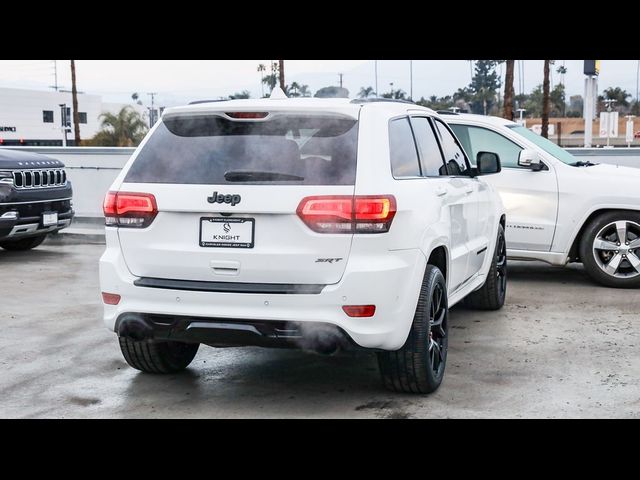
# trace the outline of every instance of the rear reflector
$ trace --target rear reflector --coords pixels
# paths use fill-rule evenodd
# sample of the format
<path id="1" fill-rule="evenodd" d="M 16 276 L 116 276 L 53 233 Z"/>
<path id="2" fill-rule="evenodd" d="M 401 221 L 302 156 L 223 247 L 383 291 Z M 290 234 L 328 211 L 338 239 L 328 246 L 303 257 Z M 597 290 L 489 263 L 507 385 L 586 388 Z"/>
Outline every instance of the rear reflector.
<path id="1" fill-rule="evenodd" d="M 260 119 L 265 118 L 268 114 L 268 112 L 225 112 L 226 115 L 232 118 L 241 119 Z"/>
<path id="2" fill-rule="evenodd" d="M 102 292 L 102 298 L 104 303 L 110 305 L 116 305 L 120 302 L 121 298 L 121 296 L 117 294 Z"/>
<path id="3" fill-rule="evenodd" d="M 309 228 L 320 233 L 383 233 L 388 232 L 396 212 L 396 201 L 393 195 L 377 195 L 375 196 L 315 196 L 303 198 L 297 209 L 297 214 Z"/>
<path id="4" fill-rule="evenodd" d="M 152 194 L 144 193 L 122 192 L 108 192 L 105 197 L 103 205 L 103 210 L 105 218 L 105 225 L 109 226 L 130 227 L 144 228 L 151 224 L 158 212 L 155 198 Z"/>
<path id="5" fill-rule="evenodd" d="M 350 317 L 371 317 L 375 314 L 376 306 L 374 305 L 361 305 L 357 306 L 343 306 L 342 308 L 345 313 Z"/>

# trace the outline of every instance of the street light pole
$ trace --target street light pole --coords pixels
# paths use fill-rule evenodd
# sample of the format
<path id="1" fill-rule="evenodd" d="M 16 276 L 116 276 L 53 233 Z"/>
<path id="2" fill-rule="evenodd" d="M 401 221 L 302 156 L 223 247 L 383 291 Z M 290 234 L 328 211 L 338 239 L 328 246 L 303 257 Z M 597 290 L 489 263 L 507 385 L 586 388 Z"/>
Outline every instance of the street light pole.
<path id="1" fill-rule="evenodd" d="M 59 104 L 59 105 L 61 109 L 61 125 L 63 133 L 63 147 L 67 147 L 67 121 L 66 108 L 66 104 Z"/>
<path id="2" fill-rule="evenodd" d="M 150 116 L 149 120 L 150 128 L 155 124 L 155 118 L 154 101 L 154 97 L 158 94 L 155 92 L 151 92 L 153 93 L 147 93 L 147 95 L 151 96 L 151 103 Z"/>
<path id="3" fill-rule="evenodd" d="M 410 99 L 412 102 L 413 98 L 413 82 L 412 80 L 413 76 L 412 71 L 413 73 L 412 66 L 412 60 L 410 60 Z"/>

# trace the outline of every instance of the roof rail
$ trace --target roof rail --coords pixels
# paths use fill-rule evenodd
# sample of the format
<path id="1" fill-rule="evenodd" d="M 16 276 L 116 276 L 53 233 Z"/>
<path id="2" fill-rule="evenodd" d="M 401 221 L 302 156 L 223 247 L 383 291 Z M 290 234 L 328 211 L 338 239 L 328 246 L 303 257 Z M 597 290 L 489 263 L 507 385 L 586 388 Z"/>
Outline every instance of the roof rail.
<path id="1" fill-rule="evenodd" d="M 377 98 L 354 99 L 349 102 L 354 104 L 367 103 L 389 102 L 398 103 L 402 103 L 416 105 L 416 103 L 412 101 L 399 99 L 382 98 L 376 97 Z"/>
<path id="2" fill-rule="evenodd" d="M 448 110 L 437 110 L 436 113 L 443 115 L 459 115 L 459 113 Z"/>
<path id="3" fill-rule="evenodd" d="M 205 103 L 209 103 L 226 101 L 230 100 L 228 99 L 218 99 L 216 100 L 198 100 L 190 102 L 189 103 L 188 105 L 200 104 Z"/>

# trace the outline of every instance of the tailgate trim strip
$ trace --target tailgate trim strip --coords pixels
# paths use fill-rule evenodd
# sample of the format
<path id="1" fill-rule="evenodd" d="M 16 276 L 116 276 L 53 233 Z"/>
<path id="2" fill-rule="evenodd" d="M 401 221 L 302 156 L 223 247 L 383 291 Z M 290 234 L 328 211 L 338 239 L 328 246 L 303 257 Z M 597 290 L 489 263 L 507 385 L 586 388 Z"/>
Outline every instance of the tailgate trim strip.
<path id="1" fill-rule="evenodd" d="M 168 279 L 146 277 L 142 277 L 137 279 L 133 282 L 135 286 L 151 288 L 224 293 L 272 294 L 319 294 L 326 285 L 324 284 L 295 284 L 261 283 L 225 282 L 207 281 L 199 281 Z"/>

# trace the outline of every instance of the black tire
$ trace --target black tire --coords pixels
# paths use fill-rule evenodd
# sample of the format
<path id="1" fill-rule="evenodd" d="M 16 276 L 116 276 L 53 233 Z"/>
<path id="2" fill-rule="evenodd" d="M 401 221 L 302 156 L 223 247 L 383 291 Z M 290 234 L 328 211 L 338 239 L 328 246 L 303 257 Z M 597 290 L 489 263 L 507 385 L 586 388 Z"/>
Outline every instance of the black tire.
<path id="1" fill-rule="evenodd" d="M 47 235 L 38 235 L 40 236 L 29 237 L 18 240 L 0 242 L 0 247 L 7 250 L 14 251 L 20 251 L 32 249 L 40 245 L 45 239 Z"/>
<path id="2" fill-rule="evenodd" d="M 435 266 L 427 265 L 412 325 L 407 339 L 402 348 L 396 351 L 377 352 L 379 368 L 385 387 L 395 392 L 414 393 L 431 393 L 439 387 L 444 377 L 448 345 L 448 309 L 446 283 L 441 271 Z M 437 322 L 432 322 L 432 317 L 436 317 Z M 438 294 L 440 299 L 437 304 Z"/>
<path id="3" fill-rule="evenodd" d="M 199 347 L 199 343 L 135 341 L 124 337 L 119 337 L 119 342 L 122 353 L 126 361 L 132 367 L 147 373 L 154 373 L 161 374 L 174 373 L 185 369 L 191 362 L 195 356 Z"/>
<path id="4" fill-rule="evenodd" d="M 633 223 L 627 223 L 628 230 L 626 234 L 626 240 L 636 244 L 640 230 L 632 224 L 640 225 L 640 213 L 629 211 L 614 211 L 598 215 L 584 229 L 579 246 L 580 258 L 589 277 L 602 285 L 615 288 L 640 288 L 640 274 L 626 259 L 621 261 L 616 273 L 627 273 L 632 276 L 625 278 L 618 278 L 605 272 L 600 265 L 606 266 L 617 255 L 615 251 L 603 250 L 598 253 L 594 252 L 594 241 L 600 232 L 612 223 L 621 221 Z M 614 243 L 620 243 L 616 229 L 611 229 L 610 234 L 607 238 Z M 631 250 L 629 257 L 634 256 L 634 262 L 636 257 L 640 257 L 640 248 Z M 621 249 L 620 255 L 630 253 Z M 624 240 L 621 246 L 624 250 Z"/>
<path id="5" fill-rule="evenodd" d="M 466 297 L 464 303 L 466 307 L 482 310 L 497 310 L 503 307 L 505 302 L 507 283 L 507 258 L 505 236 L 504 228 L 499 224 L 496 246 L 493 256 L 492 262 L 484 285 L 479 289 L 473 292 Z"/>

